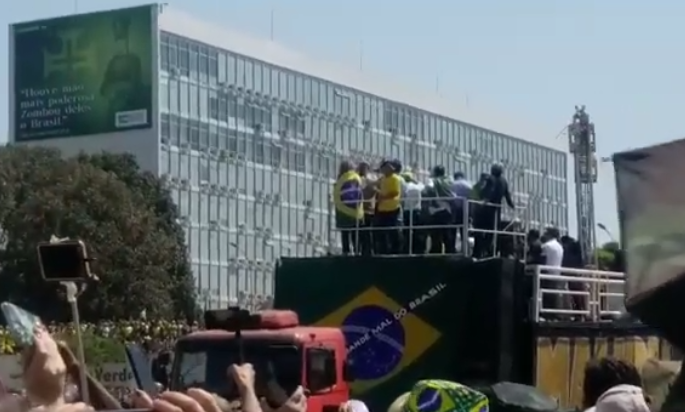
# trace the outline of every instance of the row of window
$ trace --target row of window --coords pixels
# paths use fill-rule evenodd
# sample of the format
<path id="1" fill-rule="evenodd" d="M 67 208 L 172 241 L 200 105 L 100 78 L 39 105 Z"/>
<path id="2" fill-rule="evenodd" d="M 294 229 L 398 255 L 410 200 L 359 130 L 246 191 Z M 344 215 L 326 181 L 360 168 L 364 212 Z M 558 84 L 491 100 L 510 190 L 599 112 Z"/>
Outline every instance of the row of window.
<path id="1" fill-rule="evenodd" d="M 298 107 L 304 106 L 352 119 L 356 125 L 363 125 L 372 130 L 395 133 L 432 144 L 436 142 L 463 150 L 490 154 L 493 161 L 514 161 L 560 177 L 566 177 L 565 155 L 536 145 L 453 120 L 444 118 L 407 106 L 398 104 L 316 78 L 269 65 L 265 63 L 174 35 L 162 33 L 162 69 L 170 74 L 168 82 L 162 85 L 162 108 L 168 107 L 170 112 L 201 119 L 228 121 L 232 118 L 251 127 L 259 123 L 268 131 L 290 130 L 295 133 L 336 141 L 336 123 L 313 116 L 302 119 L 281 108 L 272 108 L 246 103 L 226 91 L 225 85 L 233 85 L 261 95 L 273 97 Z M 378 136 L 360 133 L 350 138 L 365 141 L 353 143 L 354 150 L 370 152 Z M 339 140 L 345 140 L 345 134 L 351 134 L 352 130 L 341 130 Z M 329 124 L 316 126 L 316 122 Z M 407 157 L 408 162 L 418 161 Z"/>
<path id="2" fill-rule="evenodd" d="M 303 240 L 299 241 L 292 238 L 275 237 L 266 245 L 260 238 L 251 233 L 244 234 L 203 228 L 189 227 L 186 231 L 188 247 L 191 253 L 191 258 L 203 262 L 216 262 L 228 266 L 232 266 L 229 270 L 234 271 L 240 268 L 237 263 L 237 257 L 242 257 L 240 264 L 247 268 L 266 271 L 273 270 L 273 263 L 277 258 L 285 256 L 298 257 L 312 256 L 325 250 L 323 243 L 315 244 L 311 241 Z"/>
<path id="3" fill-rule="evenodd" d="M 196 280 L 197 289 L 201 291 L 211 291 L 213 295 L 226 297 L 231 296 L 235 297 L 242 291 L 257 295 L 273 295 L 273 272 L 267 272 L 255 269 L 237 269 L 231 270 L 224 266 L 224 267 L 207 262 L 192 264 L 192 270 Z"/>
<path id="4" fill-rule="evenodd" d="M 203 261 L 213 261 L 225 263 L 238 255 L 255 262 L 271 262 L 280 256 L 310 256 L 316 253 L 317 247 L 330 244 L 332 235 L 332 244 L 339 244 L 339 234 L 331 228 L 327 213 L 315 211 L 309 214 L 291 205 L 270 206 L 256 203 L 250 198 L 228 199 L 218 196 L 206 196 L 190 190 L 173 190 L 173 194 L 182 214 L 198 224 L 190 224 L 186 229 L 189 249 L 193 258 Z M 529 208 L 516 217 L 528 221 L 537 221 L 541 227 L 556 225 L 566 227 L 565 215 L 566 209 L 549 203 L 539 202 L 531 204 Z M 222 222 L 222 226 L 214 229 L 208 227 L 209 222 Z M 244 231 L 238 231 L 238 227 L 243 227 Z"/>
<path id="5" fill-rule="evenodd" d="M 322 253 L 320 247 L 330 244 L 340 245 L 339 232 L 327 229 L 328 221 L 327 215 L 317 213 L 309 220 L 299 210 L 283 206 L 268 210 L 261 205 L 255 205 L 253 201 L 246 199 L 233 199 L 224 203 L 223 199 L 207 198 L 202 202 L 192 203 L 190 200 L 195 194 L 175 191 L 176 199 L 183 213 L 195 221 L 205 221 L 220 215 L 220 211 L 213 215 L 212 210 L 224 211 L 230 210 L 228 223 L 231 230 L 211 230 L 205 227 L 191 226 L 186 228 L 187 241 L 192 258 L 201 262 L 217 262 L 226 267 L 219 270 L 228 273 L 234 273 L 243 269 L 236 267 L 228 267 L 231 261 L 235 266 L 235 257 L 243 257 L 245 266 L 254 273 L 269 273 L 273 268 L 266 263 L 275 261 L 279 256 L 311 256 Z M 524 214 L 516 217 L 523 219 L 534 217 L 538 224 L 538 228 L 554 225 L 566 227 L 564 208 L 544 203 L 532 204 Z M 274 232 L 272 237 L 267 243 L 253 228 L 264 227 L 262 222 L 269 222 L 268 228 Z M 309 237 L 317 237 L 316 232 L 320 233 L 320 244 L 298 240 L 298 234 L 313 234 Z M 244 222 L 248 223 L 248 229 L 243 233 L 233 230 Z M 208 287 L 209 281 L 202 281 L 204 287 Z"/>
<path id="6" fill-rule="evenodd" d="M 470 174 L 474 178 L 484 171 L 488 170 L 495 158 L 487 153 L 480 154 L 476 152 L 466 160 L 456 159 L 452 154 L 407 140 L 390 141 L 386 136 L 368 137 L 368 133 L 358 129 L 341 128 L 328 137 L 341 149 L 334 153 L 315 145 L 305 146 L 306 140 L 281 139 L 272 134 L 222 123 L 207 122 L 171 114 L 163 113 L 161 117 L 161 135 L 164 142 L 177 147 L 187 146 L 195 150 L 206 150 L 211 148 L 223 150 L 239 155 L 249 161 L 279 168 L 325 176 L 333 179 L 336 175 L 339 162 L 358 147 L 368 148 L 367 153 L 378 153 L 377 158 L 388 157 L 398 158 L 408 166 L 428 170 L 434 165 L 442 164 L 452 171 L 460 170 Z M 538 171 L 542 170 L 552 176 L 562 176 L 565 162 L 552 162 L 554 156 L 548 156 L 543 164 L 538 164 L 542 169 L 530 169 Z M 523 167 L 506 162 L 507 168 L 514 176 L 523 173 Z M 387 143 L 382 149 L 380 143 Z M 368 145 L 369 141 L 377 143 Z"/>
<path id="7" fill-rule="evenodd" d="M 251 196 L 231 200 L 225 196 L 204 194 L 194 190 L 173 190 L 176 203 L 179 207 L 182 214 L 205 228 L 191 229 L 189 243 L 196 246 L 191 247 L 192 255 L 204 259 L 225 261 L 231 254 L 228 245 L 237 244 L 236 238 L 247 243 L 238 247 L 245 249 L 245 256 L 249 258 L 272 260 L 276 256 L 298 255 L 298 253 L 313 253 L 313 249 L 320 243 L 328 244 L 332 231 L 328 217 L 327 209 L 307 211 L 303 208 L 291 203 L 272 205 L 256 202 Z M 545 202 L 531 202 L 526 210 L 516 217 L 528 221 L 538 221 L 543 226 L 553 224 L 566 227 L 566 207 Z M 208 225 L 213 222 L 219 222 L 222 228 L 215 230 L 208 230 Z M 298 241 L 298 236 L 311 236 L 311 242 Z M 244 227 L 243 234 L 236 231 L 240 227 Z M 298 246 L 303 250 L 297 251 Z"/>
<path id="8" fill-rule="evenodd" d="M 299 174 L 277 167 L 266 167 L 250 162 L 239 162 L 229 163 L 217 158 L 202 155 L 198 152 L 189 151 L 185 152 L 171 147 L 166 151 L 161 151 L 161 173 L 181 179 L 185 179 L 192 185 L 199 187 L 202 182 L 235 189 L 252 196 L 260 192 L 265 194 L 278 193 L 283 201 L 297 205 L 310 204 L 315 208 L 328 209 L 328 196 L 331 190 L 330 180 L 322 179 L 314 179 L 314 173 Z M 508 176 L 512 189 L 516 193 L 525 193 L 534 198 L 530 203 L 538 203 L 544 199 L 564 205 L 567 201 L 566 185 L 563 181 L 533 174 L 521 173 Z M 486 165 L 477 165 L 465 170 L 468 175 L 477 177 L 480 173 L 487 170 Z M 316 159 L 315 155 L 303 155 L 305 159 Z M 331 169 L 334 169 L 335 162 L 330 161 Z M 302 153 L 307 153 L 308 148 L 304 148 Z M 329 174 L 334 170 L 328 170 Z"/>
<path id="9" fill-rule="evenodd" d="M 329 230 L 327 209 L 305 212 L 304 208 L 285 202 L 276 206 L 255 202 L 253 197 L 248 198 L 230 199 L 225 195 L 211 195 L 201 194 L 192 190 L 176 189 L 175 194 L 175 199 L 182 215 L 186 216 L 193 222 L 207 225 L 213 222 L 220 223 L 225 228 L 234 230 L 239 227 L 244 226 L 250 232 L 281 234 L 292 236 L 294 241 L 296 235 L 310 233 L 324 240 Z M 203 253 L 212 253 L 206 249 Z M 265 256 L 253 256 L 255 257 L 268 258 Z M 262 238 L 261 242 L 266 239 Z"/>

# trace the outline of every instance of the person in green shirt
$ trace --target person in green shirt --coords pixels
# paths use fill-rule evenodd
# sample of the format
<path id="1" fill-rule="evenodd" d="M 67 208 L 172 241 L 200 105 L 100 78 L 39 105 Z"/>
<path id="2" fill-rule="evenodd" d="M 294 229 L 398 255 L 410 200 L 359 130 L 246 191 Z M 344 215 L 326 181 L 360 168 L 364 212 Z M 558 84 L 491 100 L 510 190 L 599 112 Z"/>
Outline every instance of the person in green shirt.
<path id="1" fill-rule="evenodd" d="M 486 184 L 489 176 L 487 173 L 482 173 L 479 180 L 472 188 L 471 192 L 470 199 L 475 200 L 483 200 L 482 197 L 482 191 Z"/>

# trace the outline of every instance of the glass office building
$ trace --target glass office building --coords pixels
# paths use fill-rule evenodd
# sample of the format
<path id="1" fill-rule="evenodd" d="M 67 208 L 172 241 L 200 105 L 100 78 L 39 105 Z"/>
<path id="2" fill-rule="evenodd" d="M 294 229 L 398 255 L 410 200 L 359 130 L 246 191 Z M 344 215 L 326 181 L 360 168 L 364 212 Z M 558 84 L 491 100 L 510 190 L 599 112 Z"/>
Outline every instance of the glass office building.
<path id="1" fill-rule="evenodd" d="M 522 128 L 464 110 L 463 114 L 434 96 L 423 97 L 383 86 L 360 73 L 329 67 L 286 50 L 271 42 L 255 39 L 201 22 L 167 7 L 159 14 L 158 133 L 158 172 L 167 177 L 184 218 L 189 247 L 200 289 L 222 301 L 243 289 L 256 294 L 271 294 L 275 261 L 282 256 L 316 256 L 338 246 L 339 239 L 332 229 L 329 197 L 340 161 L 347 158 L 375 162 L 385 157 L 397 158 L 424 178 L 432 166 L 442 164 L 450 171 L 462 170 L 474 180 L 494 162 L 503 162 L 518 203 L 527 207 L 524 217 L 534 225 L 555 224 L 563 228 L 568 227 L 567 152 L 533 142 Z"/>

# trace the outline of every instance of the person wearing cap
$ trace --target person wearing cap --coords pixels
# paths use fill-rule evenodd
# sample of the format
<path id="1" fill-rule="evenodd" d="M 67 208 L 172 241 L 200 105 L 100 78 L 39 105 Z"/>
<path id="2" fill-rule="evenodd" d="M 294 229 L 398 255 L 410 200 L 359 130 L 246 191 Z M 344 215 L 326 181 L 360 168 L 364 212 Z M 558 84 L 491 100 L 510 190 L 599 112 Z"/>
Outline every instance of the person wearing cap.
<path id="1" fill-rule="evenodd" d="M 486 257 L 495 253 L 494 236 L 494 231 L 499 229 L 499 223 L 501 222 L 502 202 L 504 199 L 511 209 L 516 209 L 510 193 L 508 182 L 503 174 L 503 165 L 496 163 L 491 166 L 490 174 L 485 184 L 480 190 L 480 198 L 484 203 L 475 211 L 474 227 L 480 230 L 479 236 L 476 237 L 476 244 L 474 250 L 474 257 Z"/>
<path id="2" fill-rule="evenodd" d="M 340 166 L 338 177 L 334 187 L 334 195 L 336 227 L 341 231 L 342 245 L 343 254 L 350 254 L 357 249 L 357 234 L 363 218 L 362 197 L 362 182 L 360 177 L 357 173 L 353 164 L 349 161 L 343 161 Z"/>
<path id="3" fill-rule="evenodd" d="M 376 247 L 379 248 L 375 251 L 380 254 L 398 254 L 400 251 L 400 236 L 398 227 L 401 216 L 401 197 L 403 182 L 402 178 L 396 172 L 397 163 L 390 160 L 382 161 L 380 169 L 382 176 L 378 181 L 377 202 L 374 224 L 379 229 L 374 232 L 374 237 L 377 238 Z"/>
<path id="4" fill-rule="evenodd" d="M 404 253 L 420 254 L 425 252 L 425 241 L 422 230 L 420 230 L 421 222 L 421 209 L 422 193 L 424 189 L 424 185 L 417 181 L 414 176 L 410 171 L 405 171 L 400 174 L 404 181 L 402 197 L 403 225 Z"/>
<path id="5" fill-rule="evenodd" d="M 430 201 L 429 207 L 431 248 L 430 252 L 435 254 L 446 253 L 452 254 L 456 253 L 456 232 L 453 223 L 453 209 L 456 198 L 452 190 L 452 184 L 446 175 L 444 166 L 435 166 L 432 171 L 432 181 L 433 197 Z"/>
<path id="6" fill-rule="evenodd" d="M 468 229 L 470 223 L 468 211 L 469 201 L 473 187 L 471 183 L 466 178 L 465 174 L 459 170 L 453 174 L 454 179 L 452 183 L 452 191 L 456 197 L 456 198 L 453 210 L 454 214 L 454 223 L 457 227 L 455 237 L 462 237 L 461 241 L 463 242 L 468 241 L 468 230 L 464 231 L 463 229 Z M 463 238 L 466 233 L 466 238 Z"/>

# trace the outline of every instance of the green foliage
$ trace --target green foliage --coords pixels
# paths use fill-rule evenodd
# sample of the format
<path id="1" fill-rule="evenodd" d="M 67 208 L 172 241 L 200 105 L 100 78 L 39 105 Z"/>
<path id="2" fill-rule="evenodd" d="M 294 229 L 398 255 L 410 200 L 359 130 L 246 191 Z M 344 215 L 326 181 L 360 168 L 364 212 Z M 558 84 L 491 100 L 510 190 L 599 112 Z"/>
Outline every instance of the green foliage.
<path id="1" fill-rule="evenodd" d="M 615 257 L 616 252 L 621 248 L 617 242 L 607 242 L 599 248 L 595 250 L 596 258 L 597 263 L 598 261 L 598 268 L 601 270 L 611 270 Z"/>
<path id="2" fill-rule="evenodd" d="M 89 287 L 79 300 L 82 319 L 86 321 L 138 318 L 143 311 L 154 318 L 173 318 L 193 315 L 195 296 L 182 230 L 176 223 L 177 212 L 163 183 L 153 175 L 141 172 L 132 156 L 106 154 L 65 159 L 55 150 L 17 146 L 0 148 L 0 277 L 2 281 L 0 300 L 10 300 L 42 317 L 46 321 L 66 321 L 70 319 L 68 307 L 59 294 L 56 285 L 43 283 L 40 278 L 35 246 L 40 241 L 48 240 L 51 235 L 82 239 L 87 243 L 89 251 L 97 260 L 93 268 L 101 281 Z"/>
<path id="3" fill-rule="evenodd" d="M 145 201 L 148 208 L 153 211 L 158 218 L 156 222 L 158 230 L 175 240 L 177 246 L 174 259 L 170 259 L 165 266 L 166 271 L 170 274 L 170 291 L 174 312 L 178 316 L 182 316 L 188 319 L 193 319 L 197 314 L 196 302 L 197 294 L 185 243 L 185 234 L 178 222 L 180 215 L 168 189 L 162 180 L 148 172 L 142 172 L 134 157 L 129 154 L 120 154 L 103 153 L 95 155 L 79 155 L 79 161 L 92 164 L 104 170 L 114 174 L 127 185 L 129 189 L 139 194 Z"/>
<path id="4" fill-rule="evenodd" d="M 124 343 L 144 343 L 154 350 L 170 348 L 177 338 L 200 327 L 196 324 L 189 324 L 184 322 L 164 321 L 139 321 L 104 322 L 97 324 L 82 324 L 82 339 L 87 362 L 91 365 L 100 365 L 104 363 L 126 362 L 124 347 Z M 77 341 L 76 330 L 73 324 L 51 325 L 47 327 L 55 339 L 64 341 L 77 353 Z M 19 351 L 11 336 L 5 328 L 0 327 L 0 355 L 15 354 Z"/>

